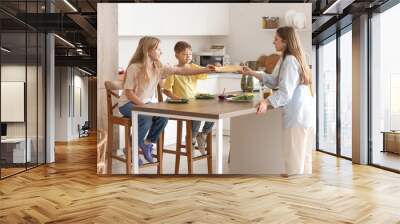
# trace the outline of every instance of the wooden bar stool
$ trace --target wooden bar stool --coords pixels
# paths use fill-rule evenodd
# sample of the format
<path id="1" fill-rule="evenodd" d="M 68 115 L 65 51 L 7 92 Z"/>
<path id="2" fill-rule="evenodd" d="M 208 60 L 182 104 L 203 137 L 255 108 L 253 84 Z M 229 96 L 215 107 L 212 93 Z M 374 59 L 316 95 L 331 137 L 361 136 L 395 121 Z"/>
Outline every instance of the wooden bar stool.
<path id="1" fill-rule="evenodd" d="M 114 115 L 114 109 L 118 107 L 118 102 L 113 103 L 113 97 L 117 99 L 121 98 L 118 92 L 123 90 L 123 81 L 106 81 L 105 86 L 107 94 L 107 110 L 108 124 L 107 147 L 107 174 L 112 174 L 112 159 L 116 159 L 125 163 L 126 163 L 126 170 L 127 174 L 132 174 L 132 158 L 131 135 L 131 130 L 132 124 L 131 119 Z M 125 158 L 115 155 L 115 151 L 113 148 L 113 126 L 115 125 L 123 126 L 125 130 L 124 134 L 125 136 L 125 148 L 124 152 Z M 157 173 L 160 174 L 162 173 L 162 161 L 163 137 L 161 136 L 157 143 L 157 155 L 152 156 L 157 159 L 157 162 L 143 164 L 141 167 L 157 166 Z"/>
<path id="2" fill-rule="evenodd" d="M 174 150 L 163 148 L 163 153 L 174 154 L 176 155 L 175 164 L 175 174 L 179 174 L 180 162 L 180 156 L 186 156 L 187 158 L 188 174 L 193 174 L 193 162 L 203 159 L 207 159 L 208 174 L 212 174 L 212 133 L 207 133 L 207 145 L 206 150 L 207 154 L 194 157 L 192 151 L 193 147 L 192 142 L 192 120 L 172 119 L 168 120 L 177 120 L 177 134 L 176 149 Z M 163 98 L 162 89 L 160 85 L 158 85 L 157 88 L 158 101 L 163 103 Z M 183 122 L 186 122 L 186 145 L 182 144 Z M 181 151 L 182 147 L 183 148 L 187 149 L 183 152 Z M 162 145 L 164 146 L 164 142 Z"/>

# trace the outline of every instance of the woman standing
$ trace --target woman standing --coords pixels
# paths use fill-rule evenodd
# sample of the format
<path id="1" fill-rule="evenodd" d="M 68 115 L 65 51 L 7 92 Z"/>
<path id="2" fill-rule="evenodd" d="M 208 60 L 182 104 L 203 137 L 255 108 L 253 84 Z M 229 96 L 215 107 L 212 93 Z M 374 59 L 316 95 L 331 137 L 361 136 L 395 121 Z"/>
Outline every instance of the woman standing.
<path id="1" fill-rule="evenodd" d="M 247 67 L 243 68 L 242 74 L 247 75 L 255 76 L 267 86 L 272 89 L 279 88 L 275 93 L 267 98 L 260 101 L 257 106 L 257 114 L 264 113 L 269 107 L 276 108 L 283 107 L 283 133 L 283 151 L 284 155 L 286 172 L 285 176 L 300 174 L 312 174 L 312 150 L 314 139 L 314 125 L 315 121 L 314 116 L 313 95 L 311 87 L 312 82 L 311 77 L 311 72 L 306 62 L 303 50 L 298 36 L 293 27 L 281 27 L 277 29 L 273 43 L 277 51 L 282 52 L 282 57 L 278 66 L 275 70 L 278 74 L 276 76 L 260 72 L 253 71 Z"/>

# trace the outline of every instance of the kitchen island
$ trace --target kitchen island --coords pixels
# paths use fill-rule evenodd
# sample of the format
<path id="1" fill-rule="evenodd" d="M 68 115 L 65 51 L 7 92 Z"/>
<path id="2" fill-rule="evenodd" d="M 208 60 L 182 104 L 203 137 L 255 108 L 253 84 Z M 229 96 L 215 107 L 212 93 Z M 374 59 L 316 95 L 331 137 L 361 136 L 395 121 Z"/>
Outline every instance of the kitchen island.
<path id="1" fill-rule="evenodd" d="M 265 115 L 255 116 L 256 108 L 257 96 L 255 100 L 250 102 L 232 102 L 220 101 L 216 99 L 212 100 L 192 100 L 187 104 L 176 104 L 160 103 L 135 106 L 132 112 L 132 118 L 133 124 L 137 124 L 139 114 L 143 115 L 158 116 L 178 119 L 191 120 L 198 120 L 215 122 L 215 145 L 213 145 L 215 160 L 213 174 L 275 174 L 283 172 L 283 160 L 280 151 L 281 149 L 282 117 L 280 109 L 268 111 Z M 228 149 L 224 148 L 222 141 L 223 135 L 223 125 L 224 119 L 231 119 L 230 154 L 230 162 L 227 168 L 223 168 L 223 152 Z M 138 164 L 139 156 L 137 144 L 132 144 L 133 156 L 133 174 L 139 174 L 139 168 Z M 133 125 L 132 138 L 132 142 L 137 142 L 138 134 L 138 129 L 137 125 Z"/>

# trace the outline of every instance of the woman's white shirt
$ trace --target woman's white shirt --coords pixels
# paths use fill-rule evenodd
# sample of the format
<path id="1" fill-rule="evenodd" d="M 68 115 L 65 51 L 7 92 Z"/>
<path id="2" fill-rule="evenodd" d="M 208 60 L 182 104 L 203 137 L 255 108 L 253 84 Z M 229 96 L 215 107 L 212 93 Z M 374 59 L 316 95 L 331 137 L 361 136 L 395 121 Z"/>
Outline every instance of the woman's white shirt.
<path id="1" fill-rule="evenodd" d="M 291 55 L 287 55 L 283 61 L 275 67 L 273 74 L 268 74 L 264 72 L 258 72 L 262 77 L 263 84 L 272 89 L 279 88 L 274 94 L 268 97 L 268 99 L 273 107 L 276 108 L 283 107 L 284 128 L 303 128 L 314 127 L 315 119 L 315 110 L 314 101 L 310 91 L 309 86 L 300 84 L 300 66 L 296 58 Z"/>

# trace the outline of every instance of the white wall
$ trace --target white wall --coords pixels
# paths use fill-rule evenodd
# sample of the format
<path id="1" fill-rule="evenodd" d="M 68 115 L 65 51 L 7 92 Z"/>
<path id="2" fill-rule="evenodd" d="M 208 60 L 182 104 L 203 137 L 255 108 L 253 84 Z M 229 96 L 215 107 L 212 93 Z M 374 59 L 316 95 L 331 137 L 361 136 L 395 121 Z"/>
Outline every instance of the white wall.
<path id="1" fill-rule="evenodd" d="M 209 48 L 212 43 L 212 39 L 211 36 L 160 36 L 161 44 L 162 55 L 161 56 L 161 62 L 166 63 L 173 65 L 177 64 L 177 60 L 175 57 L 174 48 L 175 44 L 179 41 L 185 41 L 189 43 L 192 47 L 192 51 L 195 52 L 203 51 Z M 119 36 L 119 66 L 125 69 L 134 53 L 141 37 L 137 36 L 132 36 L 128 37 L 124 36 Z"/>
<path id="2" fill-rule="evenodd" d="M 75 72 L 74 79 L 74 87 L 75 91 L 73 92 L 74 96 L 71 97 L 75 100 L 72 104 L 74 105 L 73 111 L 74 109 L 74 113 L 72 113 L 73 117 L 72 116 L 71 128 L 72 126 L 71 134 L 73 138 L 77 138 L 79 137 L 78 128 L 77 130 L 78 123 L 81 127 L 83 125 L 85 121 L 88 121 L 88 77 L 86 76 L 80 76 L 83 74 L 81 73 L 76 74 Z M 77 93 L 79 89 L 80 93 Z"/>
<path id="3" fill-rule="evenodd" d="M 162 4 L 146 3 L 128 4 L 122 3 L 118 5 L 118 33 L 124 36 L 141 35 L 139 36 L 150 35 L 220 35 L 224 35 L 228 32 L 229 20 L 227 19 L 229 12 L 229 4 L 197 3 Z"/>
<path id="4" fill-rule="evenodd" d="M 78 124 L 83 125 L 84 122 L 88 120 L 88 78 L 82 74 L 79 70 L 68 67 L 56 67 L 55 86 L 56 86 L 55 90 L 55 141 L 67 141 L 78 138 L 78 130 L 77 128 Z M 80 90 L 80 97 L 81 103 L 77 102 L 79 94 L 76 90 Z M 81 104 L 82 114 L 79 113 L 79 109 L 77 105 Z"/>
<path id="5" fill-rule="evenodd" d="M 69 102 L 68 104 L 69 96 L 69 92 L 68 88 L 70 82 L 68 75 L 69 71 L 68 67 L 56 67 L 55 70 L 55 141 L 68 141 L 68 132 Z"/>
<path id="6" fill-rule="evenodd" d="M 294 10 L 298 12 L 303 12 L 307 17 L 307 26 L 305 31 L 300 31 L 298 32 L 304 48 L 310 58 L 312 51 L 311 13 L 311 3 L 304 4 L 304 3 L 299 4 L 291 3 L 290 4 L 248 3 L 240 4 L 230 4 L 230 25 L 229 34 L 227 38 L 227 52 L 231 57 L 232 62 L 238 62 L 251 60 L 255 60 L 262 54 L 270 54 L 276 52 L 272 43 L 274 37 L 275 31 L 267 30 L 261 28 L 261 20 L 263 16 L 270 16 L 279 17 L 280 25 L 285 25 L 285 15 L 288 10 Z"/>

